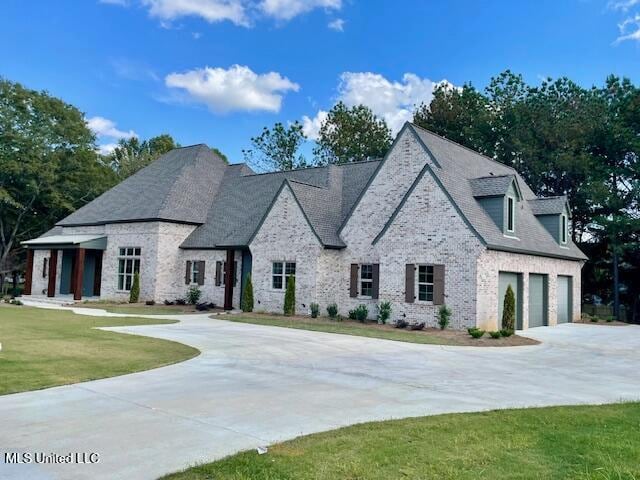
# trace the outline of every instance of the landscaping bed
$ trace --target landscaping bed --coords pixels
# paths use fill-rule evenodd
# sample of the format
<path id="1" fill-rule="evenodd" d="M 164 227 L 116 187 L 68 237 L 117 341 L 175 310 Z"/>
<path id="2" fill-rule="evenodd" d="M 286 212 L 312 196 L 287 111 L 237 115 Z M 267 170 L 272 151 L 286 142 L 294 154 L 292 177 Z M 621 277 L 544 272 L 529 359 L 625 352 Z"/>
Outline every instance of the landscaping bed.
<path id="1" fill-rule="evenodd" d="M 492 479 L 565 479 L 598 480 L 607 479 L 632 480 L 640 478 L 640 430 L 638 426 L 640 402 L 612 405 L 559 407 L 495 411 L 479 413 L 453 414 L 368 423 L 303 437 L 271 446 L 266 454 L 260 455 L 254 451 L 243 452 L 212 463 L 201 465 L 163 478 L 168 480 L 243 479 L 320 480 L 347 479 L 386 480 L 397 479 L 451 479 L 459 480 Z"/>
<path id="2" fill-rule="evenodd" d="M 200 354 L 197 349 L 177 342 L 147 337 L 100 330 L 93 327 L 165 324 L 175 322 L 171 320 L 126 317 L 98 317 L 77 315 L 69 311 L 36 308 L 0 304 L 0 339 L 2 346 L 0 353 L 0 395 L 115 376 L 158 367 L 186 360 Z"/>
<path id="3" fill-rule="evenodd" d="M 392 325 L 380 325 L 374 322 L 363 323 L 347 319 L 341 320 L 333 320 L 327 317 L 312 318 L 308 316 L 291 316 L 257 313 L 243 313 L 222 317 L 214 316 L 213 318 L 236 322 L 275 326 L 289 328 L 385 339 L 413 343 L 464 346 L 478 346 L 489 347 L 535 345 L 538 341 L 516 335 L 494 339 L 487 335 L 477 339 L 471 337 L 467 331 L 447 329 L 426 328 L 422 330 L 397 329 Z"/>

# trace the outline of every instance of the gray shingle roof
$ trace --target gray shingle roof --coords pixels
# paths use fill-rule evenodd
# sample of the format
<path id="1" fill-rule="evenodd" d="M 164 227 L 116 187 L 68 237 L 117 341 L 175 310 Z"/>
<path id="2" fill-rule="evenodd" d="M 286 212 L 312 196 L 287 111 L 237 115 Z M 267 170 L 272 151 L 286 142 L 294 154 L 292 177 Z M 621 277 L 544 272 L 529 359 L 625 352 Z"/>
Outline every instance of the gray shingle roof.
<path id="1" fill-rule="evenodd" d="M 203 223 L 206 219 L 210 205 L 219 188 L 227 166 L 223 160 L 215 154 L 205 145 L 197 145 L 172 150 L 91 202 L 57 223 L 63 226 L 98 224 L 143 220 L 158 219 L 188 223 Z"/>
<path id="2" fill-rule="evenodd" d="M 563 213 L 568 203 L 568 200 L 566 196 L 555 196 L 553 197 L 541 197 L 529 200 L 528 202 L 531 210 L 534 215 L 551 215 Z"/>
<path id="3" fill-rule="evenodd" d="M 530 201 L 537 198 L 517 172 L 512 168 L 491 159 L 460 145 L 414 125 L 410 126 L 430 154 L 434 156 L 440 166 L 432 170 L 459 209 L 467 221 L 489 248 L 499 250 L 538 254 L 539 255 L 582 260 L 587 258 L 571 240 L 564 246 L 560 246 L 536 218 L 531 209 Z M 518 204 L 521 208 L 518 213 L 516 238 L 505 236 L 474 196 L 473 185 L 477 179 L 490 176 L 515 176 L 524 200 Z"/>
<path id="4" fill-rule="evenodd" d="M 478 178 L 474 178 L 469 181 L 471 185 L 473 196 L 477 198 L 481 197 L 502 196 L 506 194 L 511 184 L 515 179 L 515 175 L 511 174 L 506 175 L 490 176 Z"/>

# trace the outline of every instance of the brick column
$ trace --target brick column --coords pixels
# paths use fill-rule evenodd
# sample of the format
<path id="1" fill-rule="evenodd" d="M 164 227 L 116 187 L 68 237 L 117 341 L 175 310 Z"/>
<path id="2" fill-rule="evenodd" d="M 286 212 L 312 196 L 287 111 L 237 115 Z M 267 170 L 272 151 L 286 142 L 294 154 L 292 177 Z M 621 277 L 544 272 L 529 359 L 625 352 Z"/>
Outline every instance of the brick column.
<path id="1" fill-rule="evenodd" d="M 74 288 L 74 300 L 82 300 L 83 274 L 84 270 L 85 250 L 84 248 L 77 248 L 75 255 Z"/>
<path id="2" fill-rule="evenodd" d="M 49 268 L 48 275 L 48 280 L 47 297 L 54 297 L 56 289 L 57 264 L 58 254 L 58 250 L 52 249 L 50 252 Z"/>
<path id="3" fill-rule="evenodd" d="M 234 272 L 234 253 L 235 253 L 233 249 L 228 249 L 227 252 L 225 279 L 225 281 L 224 310 L 231 310 L 233 307 L 233 294 Z"/>
<path id="4" fill-rule="evenodd" d="M 23 292 L 24 295 L 31 295 L 32 287 L 33 263 L 34 255 L 34 251 L 31 249 L 27 249 L 27 256 L 25 276 L 25 284 Z"/>

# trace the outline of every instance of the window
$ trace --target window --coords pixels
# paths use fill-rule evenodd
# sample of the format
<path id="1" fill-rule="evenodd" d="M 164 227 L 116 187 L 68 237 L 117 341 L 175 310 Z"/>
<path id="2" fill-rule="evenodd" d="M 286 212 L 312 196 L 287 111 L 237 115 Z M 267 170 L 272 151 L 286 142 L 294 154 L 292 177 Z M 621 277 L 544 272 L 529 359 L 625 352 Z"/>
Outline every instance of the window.
<path id="1" fill-rule="evenodd" d="M 360 267 L 360 295 L 364 297 L 372 297 L 373 291 L 373 264 L 362 264 Z"/>
<path id="2" fill-rule="evenodd" d="M 133 280 L 134 274 L 140 272 L 140 264 L 141 248 L 137 247 L 125 247 L 119 248 L 118 267 L 118 290 L 125 291 L 130 291 Z"/>
<path id="3" fill-rule="evenodd" d="M 568 226 L 567 217 L 564 213 L 561 216 L 561 243 L 565 244 L 567 243 L 568 231 Z"/>
<path id="4" fill-rule="evenodd" d="M 295 277 L 296 271 L 296 262 L 273 262 L 272 269 L 272 288 L 274 289 L 281 290 L 285 288 L 288 283 L 289 278 Z"/>
<path id="5" fill-rule="evenodd" d="M 418 265 L 418 300 L 431 302 L 433 301 L 434 283 L 434 267 L 431 265 Z"/>
<path id="6" fill-rule="evenodd" d="M 198 261 L 192 261 L 191 264 L 191 274 L 190 279 L 191 283 L 198 283 L 198 278 L 200 271 L 200 262 Z"/>
<path id="7" fill-rule="evenodd" d="M 507 231 L 512 232 L 514 232 L 515 228 L 515 199 L 512 197 L 508 197 L 507 201 L 508 205 Z"/>

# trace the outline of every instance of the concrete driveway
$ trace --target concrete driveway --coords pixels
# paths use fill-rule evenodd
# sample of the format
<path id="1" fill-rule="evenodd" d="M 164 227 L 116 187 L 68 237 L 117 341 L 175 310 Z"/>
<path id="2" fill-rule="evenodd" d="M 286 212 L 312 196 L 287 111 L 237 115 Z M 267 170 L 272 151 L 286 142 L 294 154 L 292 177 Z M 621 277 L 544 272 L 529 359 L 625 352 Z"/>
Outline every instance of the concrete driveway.
<path id="1" fill-rule="evenodd" d="M 545 343 L 535 346 L 503 348 L 451 347 L 431 346 L 228 322 L 195 315 L 183 316 L 180 324 L 118 328 L 114 330 L 176 340 L 196 347 L 203 351 L 199 357 L 176 365 L 115 378 L 0 397 L 0 455 L 7 451 L 43 452 L 47 453 L 96 452 L 101 456 L 98 464 L 6 465 L 0 457 L 0 478 L 152 479 L 197 463 L 214 460 L 232 453 L 314 432 L 371 420 L 512 407 L 614 402 L 640 399 L 640 326 L 566 325 L 533 329 L 526 334 Z"/>

